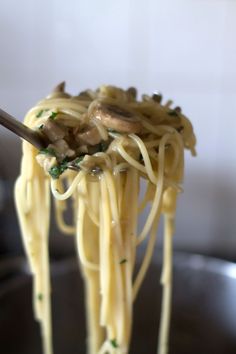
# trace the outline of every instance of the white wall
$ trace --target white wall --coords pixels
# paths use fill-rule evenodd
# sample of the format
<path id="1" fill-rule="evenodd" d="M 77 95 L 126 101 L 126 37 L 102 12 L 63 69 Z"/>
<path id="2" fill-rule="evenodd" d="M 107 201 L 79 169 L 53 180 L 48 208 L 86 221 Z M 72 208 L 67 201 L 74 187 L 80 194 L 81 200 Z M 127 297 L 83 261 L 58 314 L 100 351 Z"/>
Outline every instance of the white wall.
<path id="1" fill-rule="evenodd" d="M 236 81 L 236 1 L 232 0 L 135 0 L 121 0 L 117 1 L 101 0 L 66 0 L 1 0 L 0 7 L 0 99 L 1 107 L 21 118 L 29 107 L 46 94 L 58 82 L 66 79 L 68 89 L 75 93 L 88 87 L 95 87 L 103 83 L 110 83 L 124 87 L 137 86 L 140 91 L 150 93 L 155 90 L 163 92 L 166 98 L 173 98 L 177 104 L 182 106 L 184 111 L 192 119 L 198 139 L 198 157 L 194 160 L 187 155 L 185 193 L 180 200 L 180 209 L 178 213 L 178 228 L 176 241 L 180 246 L 203 251 L 207 249 L 216 254 L 223 250 L 226 256 L 236 257 Z M 1 128 L 0 142 L 6 139 L 6 132 Z M 0 158 L 4 164 L 5 156 L 0 150 Z"/>

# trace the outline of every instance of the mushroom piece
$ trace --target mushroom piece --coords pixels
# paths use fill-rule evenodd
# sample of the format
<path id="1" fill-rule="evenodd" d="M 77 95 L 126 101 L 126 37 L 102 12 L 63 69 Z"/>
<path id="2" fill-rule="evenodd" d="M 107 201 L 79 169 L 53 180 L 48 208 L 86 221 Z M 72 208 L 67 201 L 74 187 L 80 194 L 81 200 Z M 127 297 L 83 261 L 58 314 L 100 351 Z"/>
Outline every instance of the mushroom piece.
<path id="1" fill-rule="evenodd" d="M 77 133 L 75 136 L 75 140 L 81 145 L 91 145 L 93 146 L 99 144 L 101 140 L 101 137 L 98 130 L 95 126 L 87 126 L 87 128 L 82 130 L 82 131 Z"/>
<path id="2" fill-rule="evenodd" d="M 119 132 L 126 133 L 139 133 L 142 128 L 141 119 L 136 113 L 129 109 L 120 105 L 114 103 L 103 101 L 95 101 L 90 105 L 89 110 L 89 115 L 91 120 L 96 119 L 100 120 L 103 125 L 108 128 Z"/>
<path id="3" fill-rule="evenodd" d="M 132 101 L 136 100 L 137 96 L 137 91 L 135 87 L 129 87 L 126 92 L 129 100 L 131 101 L 134 100 Z"/>
<path id="4" fill-rule="evenodd" d="M 53 89 L 51 94 L 46 97 L 48 98 L 70 98 L 71 96 L 71 95 L 65 92 L 65 81 L 64 81 L 60 83 Z"/>
<path id="5" fill-rule="evenodd" d="M 91 98 L 88 92 L 88 90 L 86 91 L 82 91 L 76 96 L 74 96 L 78 99 L 83 100 L 91 100 Z"/>
<path id="6" fill-rule="evenodd" d="M 43 125 L 42 127 L 42 131 L 49 139 L 52 142 L 59 140 L 64 138 L 66 134 L 66 129 L 64 129 L 55 122 L 49 118 Z"/>
<path id="7" fill-rule="evenodd" d="M 155 92 L 152 96 L 153 101 L 158 102 L 156 103 L 161 103 L 162 99 L 162 94 L 160 93 Z"/>
<path id="8" fill-rule="evenodd" d="M 65 81 L 64 81 L 60 83 L 53 89 L 53 92 L 63 92 L 64 94 L 65 90 Z"/>
<path id="9" fill-rule="evenodd" d="M 70 158 L 75 156 L 75 151 L 71 149 L 70 148 L 66 141 L 63 139 L 62 139 L 55 141 L 54 144 L 49 144 L 48 148 L 51 148 L 55 150 L 58 160 L 61 161 L 66 157 L 70 157 Z"/>

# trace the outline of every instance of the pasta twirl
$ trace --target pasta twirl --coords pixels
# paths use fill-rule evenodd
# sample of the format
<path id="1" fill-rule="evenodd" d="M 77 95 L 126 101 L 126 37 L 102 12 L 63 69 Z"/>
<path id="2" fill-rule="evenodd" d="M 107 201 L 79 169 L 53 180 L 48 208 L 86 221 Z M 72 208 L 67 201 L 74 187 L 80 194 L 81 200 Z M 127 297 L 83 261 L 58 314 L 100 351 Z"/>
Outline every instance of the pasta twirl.
<path id="1" fill-rule="evenodd" d="M 110 86 L 102 86 L 95 91 L 87 90 L 74 97 L 64 92 L 64 85 L 60 84 L 46 99 L 39 102 L 25 117 L 25 124 L 45 136 L 49 140 L 46 148 L 38 151 L 27 142 L 23 142 L 23 154 L 20 174 L 15 185 L 15 198 L 25 249 L 34 279 L 34 303 L 35 317 L 41 324 L 44 350 L 44 354 L 52 354 L 51 313 L 51 296 L 48 245 L 48 235 L 50 215 L 50 188 L 53 196 L 57 223 L 65 234 L 75 234 L 77 251 L 85 284 L 86 296 L 88 342 L 88 353 L 93 354 L 128 354 L 131 335 L 133 304 L 151 261 L 155 245 L 159 219 L 164 214 L 164 258 L 161 282 L 164 289 L 158 348 L 158 354 L 165 354 L 168 350 L 168 334 L 170 318 L 172 263 L 172 241 L 177 197 L 181 187 L 183 177 L 184 155 L 184 148 L 188 149 L 195 155 L 195 138 L 191 124 L 178 107 L 176 109 L 170 108 L 170 101 L 163 105 L 159 96 L 144 96 L 138 101 L 135 88 L 124 90 Z M 136 250 L 146 239 L 147 241 L 142 263 L 138 272 L 134 274 Z M 137 223 L 139 215 L 148 205 L 149 211 L 141 233 L 137 233 Z M 73 224 L 69 225 L 63 220 L 69 199 L 73 206 Z M 146 191 L 140 205 L 139 200 L 141 182 Z"/>

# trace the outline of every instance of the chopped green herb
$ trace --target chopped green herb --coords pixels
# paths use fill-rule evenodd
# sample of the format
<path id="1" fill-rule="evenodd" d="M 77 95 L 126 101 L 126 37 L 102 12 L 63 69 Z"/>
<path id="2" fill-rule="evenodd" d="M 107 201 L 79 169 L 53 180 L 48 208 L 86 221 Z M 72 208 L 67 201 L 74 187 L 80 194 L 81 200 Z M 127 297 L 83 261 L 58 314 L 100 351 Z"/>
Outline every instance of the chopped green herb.
<path id="1" fill-rule="evenodd" d="M 59 164 L 50 168 L 48 172 L 49 172 L 50 176 L 54 179 L 58 179 L 59 177 L 68 167 L 67 165 L 68 161 L 67 159 L 64 159 L 61 164 Z"/>
<path id="2" fill-rule="evenodd" d="M 55 118 L 58 114 L 58 112 L 52 112 L 50 116 L 49 115 L 49 119 L 54 120 Z"/>
<path id="3" fill-rule="evenodd" d="M 44 300 L 43 299 L 43 295 L 44 294 L 40 293 L 37 295 L 37 299 L 40 301 Z"/>
<path id="4" fill-rule="evenodd" d="M 54 166 L 50 168 L 48 172 L 49 172 L 50 176 L 54 179 L 60 178 L 59 177 L 61 173 L 60 168 L 60 166 Z"/>
<path id="5" fill-rule="evenodd" d="M 44 111 L 45 110 L 40 110 L 36 115 L 37 118 L 41 117 Z"/>
<path id="6" fill-rule="evenodd" d="M 42 154 L 52 156 L 56 156 L 56 153 L 54 149 L 52 148 L 42 148 L 44 149 L 40 149 L 39 153 Z"/>
<path id="7" fill-rule="evenodd" d="M 40 118 L 43 114 L 43 113 L 48 111 L 48 109 L 43 109 L 45 110 L 40 110 L 36 115 L 37 118 Z"/>
<path id="8" fill-rule="evenodd" d="M 83 160 L 85 155 L 82 155 L 80 156 L 74 160 L 73 164 L 76 166 L 80 166 L 79 165 L 82 161 Z"/>
<path id="9" fill-rule="evenodd" d="M 123 258 L 125 259 L 123 259 L 118 263 L 123 264 L 127 262 L 127 259 Z"/>
<path id="10" fill-rule="evenodd" d="M 168 112 L 168 115 L 173 116 L 179 117 L 178 116 L 178 112 L 176 110 L 172 110 Z"/>
<path id="11" fill-rule="evenodd" d="M 42 130 L 44 126 L 44 124 L 42 124 L 37 128 L 41 130 Z"/>
<path id="12" fill-rule="evenodd" d="M 111 340 L 110 341 L 110 342 L 113 347 L 114 348 L 118 348 L 118 345 L 116 339 L 115 338 Z"/>
<path id="13" fill-rule="evenodd" d="M 67 163 L 68 165 L 68 158 L 66 158 L 68 157 L 64 158 L 60 165 L 63 170 L 64 168 L 64 170 L 68 168 Z"/>

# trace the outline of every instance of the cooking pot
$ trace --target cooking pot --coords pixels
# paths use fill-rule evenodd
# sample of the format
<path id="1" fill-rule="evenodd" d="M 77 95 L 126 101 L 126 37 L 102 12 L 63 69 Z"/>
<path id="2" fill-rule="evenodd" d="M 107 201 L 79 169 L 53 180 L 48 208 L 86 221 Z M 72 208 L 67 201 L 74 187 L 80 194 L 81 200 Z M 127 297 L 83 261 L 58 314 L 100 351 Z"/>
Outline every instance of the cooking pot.
<path id="1" fill-rule="evenodd" d="M 203 256 L 178 253 L 174 255 L 173 304 L 169 346 L 169 354 L 236 354 L 236 264 Z M 32 281 L 25 259 L 18 258 L 0 261 L 0 352 L 6 354 L 42 354 L 39 325 L 33 320 L 32 301 Z M 52 278 L 52 303 L 54 346 L 55 354 L 86 354 L 86 339 L 83 285 L 76 259 L 69 259 L 53 263 L 51 268 Z M 158 328 L 160 315 L 161 299 L 161 287 L 159 283 L 161 268 L 161 260 L 151 265 L 134 307 L 134 320 L 133 333 L 130 354 L 156 354 Z"/>

